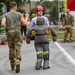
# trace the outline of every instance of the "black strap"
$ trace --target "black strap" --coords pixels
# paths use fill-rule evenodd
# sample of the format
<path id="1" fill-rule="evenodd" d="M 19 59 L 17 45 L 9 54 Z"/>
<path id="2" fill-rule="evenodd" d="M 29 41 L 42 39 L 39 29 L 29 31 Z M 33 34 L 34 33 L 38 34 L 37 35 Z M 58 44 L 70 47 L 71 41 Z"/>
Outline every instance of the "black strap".
<path id="1" fill-rule="evenodd" d="M 46 35 L 46 33 L 42 34 L 35 34 L 40 36 L 41 35 Z"/>

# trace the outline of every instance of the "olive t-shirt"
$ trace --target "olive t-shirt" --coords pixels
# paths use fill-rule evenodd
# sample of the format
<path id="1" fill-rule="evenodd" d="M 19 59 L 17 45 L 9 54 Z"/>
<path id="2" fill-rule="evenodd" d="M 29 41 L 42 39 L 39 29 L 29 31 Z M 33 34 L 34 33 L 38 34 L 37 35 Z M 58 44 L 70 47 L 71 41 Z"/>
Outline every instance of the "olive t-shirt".
<path id="1" fill-rule="evenodd" d="M 4 15 L 3 17 L 7 18 L 6 19 L 6 25 L 7 23 L 6 29 L 20 29 L 20 20 L 22 16 L 22 14 L 18 12 L 9 12 L 5 14 Z"/>

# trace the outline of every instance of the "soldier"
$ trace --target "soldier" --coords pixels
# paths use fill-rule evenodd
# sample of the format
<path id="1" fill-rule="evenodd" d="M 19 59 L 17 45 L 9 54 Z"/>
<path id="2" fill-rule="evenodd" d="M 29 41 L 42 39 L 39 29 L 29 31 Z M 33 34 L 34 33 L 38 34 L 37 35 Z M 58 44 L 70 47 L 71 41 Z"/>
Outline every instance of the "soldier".
<path id="1" fill-rule="evenodd" d="M 70 11 L 71 10 L 67 10 L 66 13 L 66 14 L 63 20 L 63 26 L 64 34 L 64 38 L 62 42 L 63 43 L 65 43 L 67 39 L 68 33 L 70 34 L 69 41 L 69 42 L 73 42 L 72 36 L 73 34 L 73 32 L 74 20 L 73 16 L 69 13 Z"/>
<path id="2" fill-rule="evenodd" d="M 41 64 L 44 59 L 43 65 L 43 69 L 49 69 L 50 68 L 49 65 L 49 44 L 48 35 L 51 34 L 52 35 L 52 39 L 55 43 L 57 35 L 55 31 L 52 27 L 48 26 L 46 26 L 44 22 L 45 22 L 45 19 L 42 17 L 37 17 L 36 22 L 37 25 L 36 26 L 29 29 L 26 36 L 26 41 L 29 45 L 30 41 L 30 37 L 33 36 L 35 36 L 34 43 L 34 44 L 36 51 L 37 56 L 37 60 L 36 64 L 35 69 L 38 70 L 41 68 Z"/>
<path id="3" fill-rule="evenodd" d="M 26 23 L 28 19 L 28 15 L 29 16 L 27 13 L 27 17 L 24 21 L 24 17 L 23 19 L 22 14 L 16 11 L 17 10 L 17 6 L 16 2 L 11 2 L 10 5 L 10 12 L 9 12 L 4 15 L 1 23 L 3 27 L 4 26 L 6 29 L 6 33 L 7 39 L 9 50 L 9 57 L 11 68 L 11 69 L 13 72 L 15 67 L 15 71 L 17 74 L 20 70 L 21 54 L 21 52 L 22 40 L 20 28 L 20 21 L 21 21 L 26 24 Z"/>

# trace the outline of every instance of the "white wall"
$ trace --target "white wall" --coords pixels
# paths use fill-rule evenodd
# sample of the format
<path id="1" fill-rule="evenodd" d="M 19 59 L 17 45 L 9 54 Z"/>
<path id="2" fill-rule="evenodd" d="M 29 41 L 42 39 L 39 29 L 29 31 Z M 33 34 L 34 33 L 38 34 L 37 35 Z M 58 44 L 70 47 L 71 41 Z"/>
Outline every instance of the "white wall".
<path id="1" fill-rule="evenodd" d="M 74 29 L 75 27 L 75 11 L 70 11 L 70 14 L 72 14 L 74 18 Z"/>

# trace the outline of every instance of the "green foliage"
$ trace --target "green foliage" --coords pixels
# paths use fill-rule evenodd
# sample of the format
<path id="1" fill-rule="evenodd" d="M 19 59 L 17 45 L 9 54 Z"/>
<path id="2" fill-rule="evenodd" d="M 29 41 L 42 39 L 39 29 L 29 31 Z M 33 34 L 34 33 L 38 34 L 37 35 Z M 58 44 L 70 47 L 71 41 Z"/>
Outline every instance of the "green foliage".
<path id="1" fill-rule="evenodd" d="M 50 15 L 50 21 L 54 22 L 54 24 L 57 20 L 58 22 L 58 0 L 50 1 L 44 0 L 46 1 L 40 1 L 43 3 L 37 2 L 37 4 L 40 4 L 44 7 L 45 11 L 48 10 L 50 11 L 48 12 Z"/>
<path id="2" fill-rule="evenodd" d="M 63 39 L 64 37 L 64 31 L 63 30 L 59 30 L 59 27 L 54 27 L 55 31 L 56 29 L 57 35 L 57 39 Z M 73 29 L 73 38 L 75 38 L 75 29 Z M 69 38 L 69 37 L 70 36 L 66 37 Z"/>
<path id="3" fill-rule="evenodd" d="M 51 6 L 51 3 L 53 2 L 48 1 L 44 1 L 42 5 L 42 6 L 47 8 L 48 10 Z"/>
<path id="4" fill-rule="evenodd" d="M 54 2 L 53 0 L 52 5 L 50 9 L 50 13 L 51 17 L 50 15 L 50 19 L 53 23 L 53 21 L 58 20 L 58 5 L 56 4 L 58 4 L 55 0 Z"/>
<path id="5" fill-rule="evenodd" d="M 23 13 L 21 12 L 25 12 L 25 9 L 24 9 L 20 7 L 19 7 L 17 11 Z"/>
<path id="6" fill-rule="evenodd" d="M 0 29 L 2 27 L 1 24 L 1 19 L 0 22 Z"/>
<path id="7" fill-rule="evenodd" d="M 4 31 L 6 29 L 2 29 L 1 23 L 1 19 L 0 22 L 0 33 Z"/>
<path id="8" fill-rule="evenodd" d="M 0 3 L 5 3 L 7 6 L 7 11 L 9 11 L 10 7 L 10 2 L 15 1 L 18 5 L 19 6 L 23 4 L 22 0 L 17 1 L 19 0 L 0 0 Z"/>
<path id="9" fill-rule="evenodd" d="M 31 10 L 31 14 L 35 13 L 35 8 L 32 8 Z"/>

